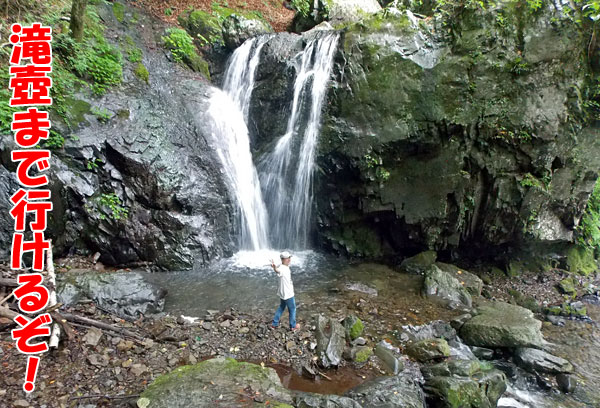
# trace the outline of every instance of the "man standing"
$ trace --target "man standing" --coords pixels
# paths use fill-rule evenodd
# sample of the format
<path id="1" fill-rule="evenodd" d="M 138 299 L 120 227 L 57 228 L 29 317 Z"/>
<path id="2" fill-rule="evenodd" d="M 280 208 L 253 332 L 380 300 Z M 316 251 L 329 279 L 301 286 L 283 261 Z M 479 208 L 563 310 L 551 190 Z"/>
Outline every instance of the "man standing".
<path id="1" fill-rule="evenodd" d="M 277 274 L 279 279 L 278 292 L 280 299 L 280 305 L 276 312 L 271 328 L 278 328 L 281 316 L 287 306 L 289 315 L 290 330 L 295 331 L 299 329 L 300 325 L 296 323 L 296 308 L 294 294 L 293 283 L 291 279 L 291 272 L 289 266 L 291 259 L 291 254 L 285 251 L 280 254 L 282 264 L 277 267 L 272 259 L 271 262 L 271 266 Z"/>

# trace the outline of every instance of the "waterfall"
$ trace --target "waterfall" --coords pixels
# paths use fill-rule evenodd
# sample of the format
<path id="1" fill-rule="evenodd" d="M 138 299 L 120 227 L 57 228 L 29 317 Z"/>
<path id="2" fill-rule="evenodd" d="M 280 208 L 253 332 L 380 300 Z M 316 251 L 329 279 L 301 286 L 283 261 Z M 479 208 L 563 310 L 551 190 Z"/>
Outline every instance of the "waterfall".
<path id="1" fill-rule="evenodd" d="M 267 230 L 268 222 L 267 211 L 262 195 L 258 175 L 251 156 L 248 129 L 246 124 L 251 94 L 254 84 L 255 71 L 259 61 L 259 53 L 269 37 L 258 37 L 247 41 L 235 51 L 228 62 L 223 90 L 214 90 L 210 98 L 209 114 L 213 121 L 212 125 L 213 137 L 217 144 L 217 154 L 222 164 L 231 190 L 234 195 L 239 209 L 240 247 L 244 249 L 259 250 L 269 247 Z"/>
<path id="2" fill-rule="evenodd" d="M 267 206 L 272 226 L 270 233 L 271 241 L 277 248 L 286 248 L 303 249 L 307 247 L 309 237 L 313 194 L 312 183 L 315 150 L 320 129 L 321 110 L 325 97 L 339 35 L 335 33 L 328 33 L 311 40 L 300 54 L 300 67 L 295 81 L 291 115 L 288 120 L 286 133 L 278 140 L 272 152 L 265 156 L 259 166 L 261 180 L 265 197 L 269 197 Z"/>

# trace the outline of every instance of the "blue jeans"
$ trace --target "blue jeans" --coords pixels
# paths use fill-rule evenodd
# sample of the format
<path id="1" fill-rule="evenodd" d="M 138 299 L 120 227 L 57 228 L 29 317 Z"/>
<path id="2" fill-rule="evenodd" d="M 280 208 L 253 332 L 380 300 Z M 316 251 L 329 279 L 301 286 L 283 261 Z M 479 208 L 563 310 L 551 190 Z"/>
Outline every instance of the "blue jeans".
<path id="1" fill-rule="evenodd" d="M 295 297 L 290 298 L 285 300 L 280 298 L 280 303 L 279 307 L 276 312 L 273 322 L 273 326 L 279 326 L 279 322 L 282 314 L 287 306 L 289 313 L 289 318 L 290 328 L 296 328 L 296 310 Z"/>

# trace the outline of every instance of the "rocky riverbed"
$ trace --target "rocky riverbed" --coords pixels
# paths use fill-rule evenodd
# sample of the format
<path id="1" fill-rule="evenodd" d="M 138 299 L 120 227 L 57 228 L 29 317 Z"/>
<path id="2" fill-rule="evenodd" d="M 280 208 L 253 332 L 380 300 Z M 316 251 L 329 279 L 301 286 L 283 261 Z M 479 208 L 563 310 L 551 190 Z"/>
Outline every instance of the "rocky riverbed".
<path id="1" fill-rule="evenodd" d="M 276 293 L 269 280 L 262 281 L 254 268 L 245 266 L 246 280 L 239 279 L 234 266 L 240 259 L 230 260 L 229 269 L 200 279 L 196 288 L 177 274 L 151 273 L 140 270 L 108 270 L 84 260 L 58 260 L 60 280 L 59 295 L 66 304 L 59 312 L 89 318 L 132 331 L 137 337 L 72 322 L 72 339 L 63 338 L 59 348 L 43 355 L 34 393 L 26 397 L 22 390 L 26 358 L 15 350 L 10 335 L 10 322 L 3 320 L 0 326 L 0 358 L 4 374 L 0 380 L 1 406 L 187 406 L 191 395 L 198 401 L 213 401 L 221 406 L 257 406 L 283 404 L 300 407 L 319 407 L 335 403 L 342 407 L 375 406 L 376 400 L 392 406 L 418 406 L 587 407 L 599 403 L 593 389 L 599 384 L 593 370 L 598 339 L 598 308 L 595 295 L 581 295 L 591 317 L 540 315 L 517 305 L 516 291 L 501 278 L 480 277 L 448 264 L 423 262 L 424 255 L 412 258 L 395 268 L 378 264 L 353 264 L 312 253 L 298 256 L 295 274 L 301 330 L 293 333 L 283 327 L 269 330 L 274 297 L 257 293 L 266 300 L 256 301 L 247 295 L 251 288 L 264 286 L 264 293 Z M 557 293 L 556 297 L 536 298 L 538 313 L 561 300 L 558 287 L 565 272 L 558 269 L 543 282 L 529 275 L 511 280 L 522 294 Z M 195 295 L 200 307 L 185 314 L 186 290 Z M 223 298 L 217 289 L 222 279 L 239 299 Z M 310 262 L 316 258 L 322 269 L 334 269 L 338 279 L 330 280 L 325 272 Z M 169 285 L 160 285 L 161 280 L 180 287 L 173 300 Z M 203 286 L 213 290 L 213 299 L 197 289 Z M 458 391 L 461 405 L 452 405 Z M 239 281 L 246 291 L 230 283 Z M 589 288 L 598 278 L 589 277 Z M 232 371 L 241 377 L 232 380 Z"/>

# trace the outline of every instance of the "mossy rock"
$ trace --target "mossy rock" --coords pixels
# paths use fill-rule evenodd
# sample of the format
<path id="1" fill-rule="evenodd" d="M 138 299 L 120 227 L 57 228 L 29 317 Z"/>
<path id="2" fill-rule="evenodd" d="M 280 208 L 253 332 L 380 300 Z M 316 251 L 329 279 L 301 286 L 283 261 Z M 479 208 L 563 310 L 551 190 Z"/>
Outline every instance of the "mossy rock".
<path id="1" fill-rule="evenodd" d="M 578 283 L 576 279 L 572 277 L 569 277 L 562 280 L 558 283 L 558 289 L 559 289 L 561 293 L 574 297 L 577 295 L 576 285 Z"/>
<path id="2" fill-rule="evenodd" d="M 412 257 L 407 258 L 401 263 L 400 268 L 405 271 L 412 274 L 424 274 L 429 267 L 436 262 L 437 257 L 437 253 L 432 250 L 428 250 L 420 253 Z"/>
<path id="3" fill-rule="evenodd" d="M 149 79 L 149 73 L 146 67 L 140 62 L 138 63 L 137 63 L 134 70 L 134 74 L 140 79 L 147 83 L 148 83 Z"/>
<path id="4" fill-rule="evenodd" d="M 344 327 L 346 332 L 346 336 L 347 340 L 352 341 L 359 337 L 362 333 L 364 329 L 364 325 L 361 320 L 357 317 L 353 315 L 344 318 Z"/>
<path id="5" fill-rule="evenodd" d="M 292 403 L 292 397 L 289 391 L 283 387 L 276 372 L 271 368 L 221 357 L 208 360 L 194 365 L 180 367 L 166 374 L 159 376 L 140 396 L 140 400 L 143 398 L 149 400 L 148 408 L 181 408 L 193 406 L 213 406 L 218 399 L 223 406 L 239 406 L 241 402 L 253 406 L 263 406 L 269 401 L 268 406 L 283 407 L 289 407 L 288 403 Z M 240 401 L 239 389 L 251 387 L 253 391 L 259 392 L 266 399 L 265 404 L 255 403 L 253 399 L 249 398 L 245 401 Z"/>
<path id="6" fill-rule="evenodd" d="M 573 247 L 568 250 L 567 255 L 567 266 L 569 271 L 575 273 L 581 274 L 587 276 L 595 272 L 599 268 L 594 258 L 594 255 L 592 250 L 580 247 Z"/>
<path id="7" fill-rule="evenodd" d="M 450 357 L 450 348 L 446 340 L 433 338 L 431 339 L 426 339 L 413 343 L 407 347 L 406 351 L 408 355 L 418 361 L 423 363 L 442 358 Z"/>
<path id="8" fill-rule="evenodd" d="M 179 23 L 185 28 L 195 41 L 199 41 L 203 45 L 207 43 L 214 44 L 223 44 L 222 28 L 218 18 L 210 13 L 202 10 L 194 10 L 189 12 L 181 14 L 178 19 Z"/>
<path id="9" fill-rule="evenodd" d="M 122 23 L 124 20 L 125 9 L 124 5 L 120 3 L 115 1 L 112 6 L 113 12 L 114 15 L 117 20 Z"/>
<path id="10" fill-rule="evenodd" d="M 370 347 L 366 346 L 362 346 L 357 349 L 355 356 L 354 361 L 358 363 L 362 363 L 367 361 L 373 353 L 373 349 Z"/>

